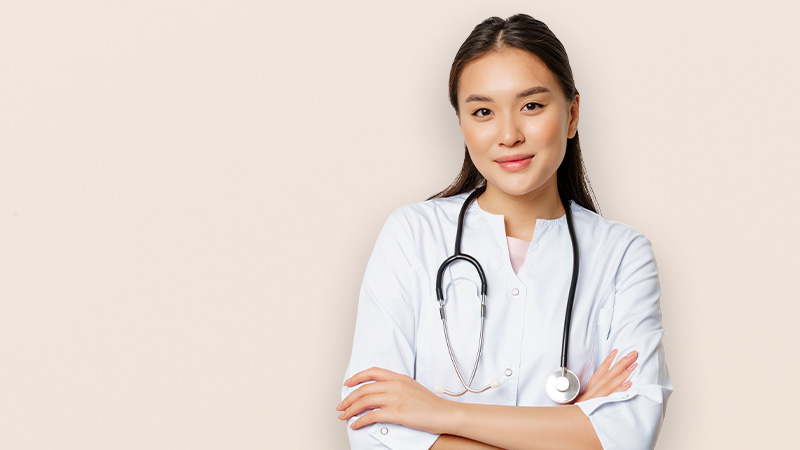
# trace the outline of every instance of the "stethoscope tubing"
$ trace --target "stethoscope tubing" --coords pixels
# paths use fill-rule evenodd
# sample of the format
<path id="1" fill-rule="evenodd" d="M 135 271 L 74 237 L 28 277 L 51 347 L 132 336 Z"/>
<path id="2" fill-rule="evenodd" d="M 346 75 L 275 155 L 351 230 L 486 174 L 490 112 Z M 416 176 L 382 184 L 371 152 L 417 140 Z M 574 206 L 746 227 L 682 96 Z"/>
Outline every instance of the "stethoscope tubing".
<path id="1" fill-rule="evenodd" d="M 473 200 L 485 190 L 485 186 L 472 192 L 465 201 L 459 213 L 454 254 L 444 261 L 437 272 L 436 292 L 439 305 L 439 309 L 449 354 L 457 375 L 465 389 L 460 392 L 454 392 L 443 390 L 441 392 L 451 396 L 461 396 L 467 392 L 476 393 L 481 393 L 493 387 L 495 383 L 491 383 L 483 388 L 477 389 L 471 387 L 478 367 L 483 345 L 485 317 L 485 302 L 487 291 L 487 286 L 485 274 L 479 262 L 472 256 L 462 253 L 460 248 L 464 217 L 467 209 Z M 444 304 L 444 293 L 442 289 L 442 280 L 444 272 L 449 265 L 458 260 L 462 260 L 471 264 L 476 270 L 480 278 L 481 310 L 481 320 L 479 344 L 473 369 L 468 382 L 464 380 L 454 354 L 450 341 Z"/>
<path id="2" fill-rule="evenodd" d="M 579 253 L 577 241 L 572 219 L 572 213 L 568 202 L 561 200 L 564 205 L 565 213 L 573 250 L 573 270 L 568 297 L 562 341 L 562 348 L 560 364 L 562 371 L 562 377 L 566 372 L 568 356 L 568 348 L 570 332 L 572 312 L 579 271 Z"/>
<path id="3" fill-rule="evenodd" d="M 459 213 L 456 234 L 454 254 L 443 261 L 437 272 L 436 287 L 436 293 L 448 351 L 457 375 L 464 388 L 462 392 L 453 392 L 439 389 L 439 392 L 452 396 L 461 396 L 467 392 L 476 393 L 481 393 L 491 388 L 500 386 L 496 380 L 484 387 L 477 389 L 471 387 L 478 367 L 483 345 L 486 307 L 485 302 L 487 291 L 486 276 L 479 262 L 474 257 L 461 252 L 461 241 L 463 230 L 464 217 L 469 206 L 486 188 L 485 184 L 473 191 L 465 200 Z M 468 383 L 464 378 L 457 363 L 450 341 L 444 304 L 444 293 L 442 289 L 442 281 L 444 272 L 450 264 L 461 259 L 469 263 L 476 269 L 481 281 L 480 293 L 481 297 L 481 321 L 479 345 L 474 365 Z M 568 351 L 572 312 L 579 270 L 579 251 L 569 203 L 562 198 L 573 251 L 573 270 L 567 302 L 562 340 L 562 347 L 560 365 L 560 377 L 557 377 L 558 371 L 550 377 L 556 380 L 565 382 L 569 381 L 568 386 L 563 389 L 550 386 L 552 380 L 548 379 L 546 390 L 551 399 L 559 403 L 566 403 L 574 399 L 580 389 L 580 382 L 574 374 L 567 369 Z"/>

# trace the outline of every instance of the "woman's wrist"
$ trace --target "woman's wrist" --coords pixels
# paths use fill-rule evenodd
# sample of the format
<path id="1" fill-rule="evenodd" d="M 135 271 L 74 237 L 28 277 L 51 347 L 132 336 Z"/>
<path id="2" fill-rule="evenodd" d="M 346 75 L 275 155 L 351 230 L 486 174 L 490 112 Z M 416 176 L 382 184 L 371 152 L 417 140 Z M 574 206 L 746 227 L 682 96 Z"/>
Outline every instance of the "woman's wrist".
<path id="1" fill-rule="evenodd" d="M 459 435 L 458 431 L 462 429 L 462 424 L 464 423 L 465 415 L 465 404 L 463 403 L 445 399 L 443 399 L 445 406 L 444 414 L 442 415 L 444 418 L 442 425 L 442 429 L 439 434 Z"/>

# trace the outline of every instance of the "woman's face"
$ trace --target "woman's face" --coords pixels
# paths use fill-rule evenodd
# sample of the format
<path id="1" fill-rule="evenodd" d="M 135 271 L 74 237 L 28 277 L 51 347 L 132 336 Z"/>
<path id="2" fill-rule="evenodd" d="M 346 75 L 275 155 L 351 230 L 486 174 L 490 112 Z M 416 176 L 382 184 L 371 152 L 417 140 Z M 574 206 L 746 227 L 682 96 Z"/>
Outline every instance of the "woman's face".
<path id="1" fill-rule="evenodd" d="M 517 49 L 507 49 L 499 52 L 491 52 L 467 64 L 461 74 L 458 87 L 459 123 L 470 155 L 477 169 L 487 180 L 488 186 L 514 196 L 542 193 L 553 190 L 557 195 L 556 172 L 565 155 L 567 140 L 576 134 L 579 101 L 577 96 L 571 103 L 567 102 L 556 78 L 540 60 L 528 52 Z"/>

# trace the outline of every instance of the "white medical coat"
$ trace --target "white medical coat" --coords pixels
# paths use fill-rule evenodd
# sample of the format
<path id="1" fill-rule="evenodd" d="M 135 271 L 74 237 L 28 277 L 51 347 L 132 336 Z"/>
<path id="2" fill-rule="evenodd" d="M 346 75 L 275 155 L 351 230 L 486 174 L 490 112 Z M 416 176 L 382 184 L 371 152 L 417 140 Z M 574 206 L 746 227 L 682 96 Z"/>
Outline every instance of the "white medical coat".
<path id="1" fill-rule="evenodd" d="M 610 221 L 570 201 L 580 258 L 579 273 L 572 315 L 568 367 L 580 378 L 582 391 L 599 364 L 615 348 L 619 350 L 617 360 L 636 349 L 638 366 L 629 378 L 633 384 L 627 391 L 577 403 L 591 421 L 604 449 L 649 449 L 655 445 L 672 387 L 664 356 L 658 272 L 650 241 L 642 233 L 621 223 Z M 550 220 L 538 219 L 524 264 L 517 275 L 511 267 L 503 216 L 487 213 L 474 200 L 466 212 L 461 251 L 478 259 L 487 275 L 487 291 L 484 347 L 473 387 L 480 388 L 499 378 L 501 386 L 483 393 L 444 398 L 471 403 L 528 406 L 557 406 L 545 395 L 546 378 L 559 368 L 565 311 L 572 272 L 573 256 L 566 216 Z M 404 206 L 393 212 L 381 230 L 366 268 L 360 293 L 353 348 L 345 379 L 357 372 L 375 366 L 411 376 L 431 391 L 438 386 L 451 391 L 462 391 L 447 350 L 435 292 L 437 271 L 442 261 L 453 253 L 459 211 L 468 193 Z M 478 344 L 480 322 L 477 272 L 468 262 L 456 261 L 445 272 L 443 280 L 450 337 L 462 374 L 468 378 L 473 366 Z M 439 436 L 395 424 L 379 423 L 347 432 L 353 449 L 428 449 Z M 355 389 L 343 387 L 342 399 Z"/>

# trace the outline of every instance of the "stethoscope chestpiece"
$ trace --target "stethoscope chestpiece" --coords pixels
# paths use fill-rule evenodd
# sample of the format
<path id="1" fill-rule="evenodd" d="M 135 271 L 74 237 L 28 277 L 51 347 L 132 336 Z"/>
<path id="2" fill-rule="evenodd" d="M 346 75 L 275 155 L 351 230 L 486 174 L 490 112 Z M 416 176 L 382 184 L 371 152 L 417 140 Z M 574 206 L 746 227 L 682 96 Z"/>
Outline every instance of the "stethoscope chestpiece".
<path id="1" fill-rule="evenodd" d="M 576 375 L 571 371 L 567 369 L 559 369 L 548 377 L 545 388 L 546 392 L 550 399 L 557 403 L 564 404 L 572 402 L 577 396 L 580 390 L 580 382 Z"/>
<path id="2" fill-rule="evenodd" d="M 485 184 L 473 191 L 465 200 L 460 211 L 457 224 L 454 254 L 443 261 L 438 270 L 436 280 L 436 292 L 446 345 L 455 370 L 464 390 L 457 392 L 447 391 L 438 386 L 434 389 L 437 394 L 446 394 L 452 396 L 461 396 L 468 392 L 475 393 L 480 393 L 500 386 L 500 381 L 494 380 L 484 388 L 476 389 L 471 387 L 473 381 L 476 374 L 482 351 L 486 310 L 487 283 L 485 274 L 479 262 L 473 257 L 461 252 L 461 237 L 463 230 L 464 218 L 468 207 L 486 188 Z M 444 294 L 442 287 L 443 274 L 449 265 L 456 260 L 463 260 L 474 266 L 480 278 L 481 316 L 480 338 L 474 365 L 468 381 L 463 377 L 453 351 L 448 332 Z M 547 395 L 556 403 L 564 404 L 572 402 L 577 396 L 580 390 L 580 382 L 576 375 L 567 369 L 567 355 L 572 309 L 577 283 L 579 263 L 579 252 L 569 202 L 562 198 L 573 251 L 573 270 L 567 302 L 563 335 L 560 369 L 553 373 L 547 380 L 545 388 Z"/>

